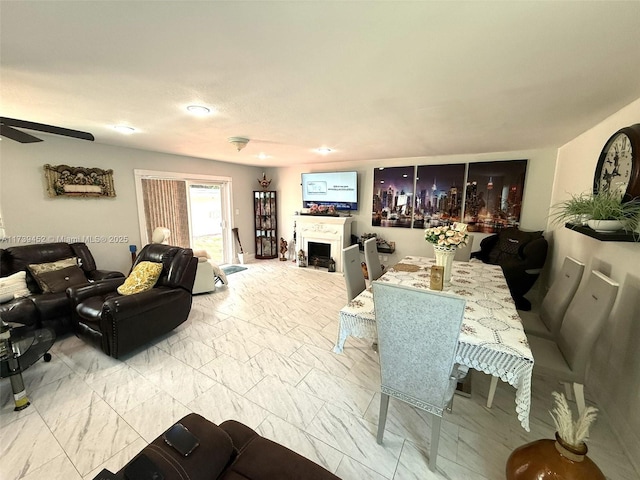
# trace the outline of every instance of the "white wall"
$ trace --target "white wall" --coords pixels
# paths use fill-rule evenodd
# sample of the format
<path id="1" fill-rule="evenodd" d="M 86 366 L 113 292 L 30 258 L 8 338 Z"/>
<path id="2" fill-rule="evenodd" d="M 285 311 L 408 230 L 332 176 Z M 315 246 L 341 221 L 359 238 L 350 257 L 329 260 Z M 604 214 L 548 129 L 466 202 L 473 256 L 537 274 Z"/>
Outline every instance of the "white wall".
<path id="1" fill-rule="evenodd" d="M 636 455 L 640 450 L 640 310 L 640 243 L 602 242 L 564 228 L 557 228 L 552 235 L 553 246 L 550 266 L 554 273 L 558 271 L 565 256 L 569 255 L 586 263 L 586 272 L 596 269 L 601 271 L 620 284 L 618 296 L 610 317 L 594 349 L 585 392 L 594 398 L 607 415 L 599 421 L 609 421 L 621 437 L 636 468 L 640 472 L 640 461 Z M 640 122 L 640 98 L 559 149 L 556 175 L 552 196 L 553 204 L 566 199 L 570 193 L 580 193 L 591 189 L 596 165 L 600 153 L 607 139 L 620 128 Z"/>
<path id="2" fill-rule="evenodd" d="M 546 229 L 548 209 L 553 181 L 556 156 L 556 149 L 537 150 L 467 155 L 388 159 L 354 162 L 328 163 L 313 165 L 299 165 L 278 169 L 274 174 L 273 184 L 279 191 L 279 234 L 289 241 L 293 235 L 293 214 L 302 208 L 301 187 L 301 173 L 312 171 L 344 171 L 357 170 L 359 175 L 359 210 L 354 215 L 352 234 L 374 233 L 388 241 L 396 241 L 396 251 L 382 262 L 390 266 L 408 254 L 431 256 L 432 249 L 424 242 L 424 229 L 416 229 L 377 227 L 371 225 L 373 197 L 373 174 L 375 168 L 384 167 L 476 162 L 482 161 L 528 159 L 521 225 L 522 230 L 542 230 Z M 476 250 L 481 238 L 487 235 L 475 233 L 474 250 Z"/>
<path id="3" fill-rule="evenodd" d="M 122 236 L 128 239 L 122 243 L 88 243 L 99 269 L 113 269 L 127 273 L 131 265 L 129 244 L 136 244 L 138 251 L 142 248 L 140 235 L 133 173 L 134 169 L 154 170 L 227 176 L 232 178 L 233 211 L 232 218 L 233 226 L 238 227 L 243 247 L 246 253 L 253 254 L 255 247 L 253 239 L 253 204 L 251 192 L 259 186 L 257 180 L 262 174 L 263 169 L 220 162 L 117 147 L 48 135 L 39 135 L 45 141 L 32 144 L 22 144 L 4 139 L 0 143 L 0 209 L 2 213 L 7 237 L 0 245 L 4 248 L 16 244 L 34 243 L 16 237 L 36 236 L 46 238 L 90 236 Z M 43 167 L 46 163 L 54 165 L 62 164 L 107 169 L 113 169 L 116 198 L 51 198 L 47 196 Z"/>

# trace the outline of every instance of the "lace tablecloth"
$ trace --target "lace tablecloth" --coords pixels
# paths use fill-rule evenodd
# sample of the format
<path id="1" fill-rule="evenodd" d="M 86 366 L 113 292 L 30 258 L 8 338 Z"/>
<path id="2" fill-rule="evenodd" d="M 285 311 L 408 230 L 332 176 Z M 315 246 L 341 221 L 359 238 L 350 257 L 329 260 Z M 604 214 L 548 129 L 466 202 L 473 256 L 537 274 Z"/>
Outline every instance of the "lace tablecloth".
<path id="1" fill-rule="evenodd" d="M 468 262 L 454 262 L 450 287 L 443 291 L 464 297 L 467 302 L 456 354 L 456 363 L 496 376 L 515 387 L 516 412 L 523 428 L 529 432 L 529 417 L 531 397 L 531 379 L 534 361 L 527 339 L 500 266 L 488 265 L 476 260 Z M 377 335 L 372 292 L 365 290 L 340 311 L 339 336 L 334 352 L 341 353 L 347 336 L 376 339 Z M 430 267 L 435 263 L 434 259 L 413 256 L 403 258 L 398 265 L 389 269 L 378 281 L 426 289 L 430 288 Z"/>

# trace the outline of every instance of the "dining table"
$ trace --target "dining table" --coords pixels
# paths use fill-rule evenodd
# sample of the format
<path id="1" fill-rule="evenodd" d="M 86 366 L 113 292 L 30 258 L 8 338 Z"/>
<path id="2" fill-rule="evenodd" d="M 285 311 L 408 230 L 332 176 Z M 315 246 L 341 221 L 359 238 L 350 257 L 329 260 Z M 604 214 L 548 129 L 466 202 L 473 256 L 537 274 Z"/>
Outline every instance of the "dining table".
<path id="1" fill-rule="evenodd" d="M 531 383 L 534 361 L 521 321 L 500 266 L 486 264 L 475 258 L 468 262 L 453 261 L 450 285 L 445 287 L 442 292 L 462 297 L 467 301 L 455 356 L 455 363 L 498 377 L 516 389 L 515 397 L 516 413 L 523 428 L 529 432 L 529 418 L 531 399 Z M 334 348 L 335 353 L 342 353 L 348 337 L 377 339 L 373 294 L 368 287 L 340 310 L 339 317 L 339 329 L 337 342 Z M 430 290 L 430 270 L 436 259 L 418 256 L 406 256 L 384 273 L 377 281 Z"/>

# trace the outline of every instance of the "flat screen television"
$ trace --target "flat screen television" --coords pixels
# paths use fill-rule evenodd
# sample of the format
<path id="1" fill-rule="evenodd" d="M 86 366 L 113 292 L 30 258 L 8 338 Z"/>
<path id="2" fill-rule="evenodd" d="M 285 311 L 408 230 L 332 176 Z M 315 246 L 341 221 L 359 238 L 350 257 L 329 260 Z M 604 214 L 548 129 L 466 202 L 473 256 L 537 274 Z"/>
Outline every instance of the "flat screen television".
<path id="1" fill-rule="evenodd" d="M 312 204 L 329 206 L 332 205 L 339 211 L 350 211 L 358 209 L 358 191 L 357 172 L 354 171 L 350 172 L 324 172 L 302 173 L 302 199 L 304 208 L 310 208 Z"/>

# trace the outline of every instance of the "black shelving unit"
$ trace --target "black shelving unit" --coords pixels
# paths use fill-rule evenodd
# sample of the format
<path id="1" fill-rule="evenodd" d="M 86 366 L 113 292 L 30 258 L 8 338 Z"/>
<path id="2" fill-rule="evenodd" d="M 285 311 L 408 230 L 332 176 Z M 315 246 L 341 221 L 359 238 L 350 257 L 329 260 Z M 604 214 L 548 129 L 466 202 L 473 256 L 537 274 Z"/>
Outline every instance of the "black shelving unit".
<path id="1" fill-rule="evenodd" d="M 613 232 L 598 232 L 587 226 L 577 225 L 566 222 L 565 227 L 569 229 L 596 239 L 602 241 L 625 242 L 640 242 L 640 234 L 621 230 Z"/>
<path id="2" fill-rule="evenodd" d="M 255 249 L 255 259 L 272 259 L 278 257 L 277 219 L 276 198 L 276 191 L 254 191 Z"/>

